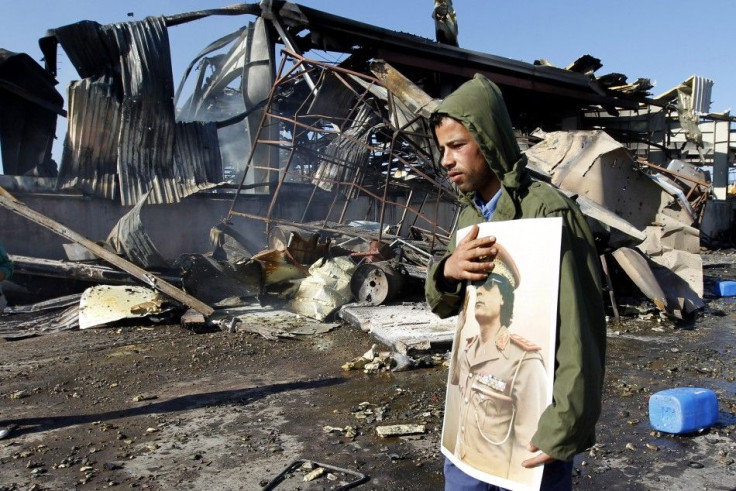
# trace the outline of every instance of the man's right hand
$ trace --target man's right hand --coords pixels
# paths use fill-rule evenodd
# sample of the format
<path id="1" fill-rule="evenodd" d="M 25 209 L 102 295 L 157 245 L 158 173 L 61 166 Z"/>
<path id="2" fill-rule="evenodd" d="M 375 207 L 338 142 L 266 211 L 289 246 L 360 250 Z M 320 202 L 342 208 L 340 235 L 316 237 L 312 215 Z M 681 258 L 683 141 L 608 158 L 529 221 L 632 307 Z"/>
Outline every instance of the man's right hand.
<path id="1" fill-rule="evenodd" d="M 478 238 L 479 227 L 475 224 L 469 234 L 458 243 L 455 250 L 447 259 L 444 264 L 443 276 L 447 282 L 456 284 L 465 280 L 476 281 L 485 280 L 494 267 L 494 260 L 498 251 L 494 246 L 496 241 L 495 237 L 486 237 Z"/>

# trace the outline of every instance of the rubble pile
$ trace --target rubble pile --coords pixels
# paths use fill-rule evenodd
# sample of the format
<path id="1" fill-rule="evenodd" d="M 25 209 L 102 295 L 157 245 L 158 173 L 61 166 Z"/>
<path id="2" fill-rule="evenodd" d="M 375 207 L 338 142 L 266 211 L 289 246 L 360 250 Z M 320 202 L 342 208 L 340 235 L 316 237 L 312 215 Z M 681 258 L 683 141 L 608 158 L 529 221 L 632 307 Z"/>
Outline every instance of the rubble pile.
<path id="1" fill-rule="evenodd" d="M 248 321 L 256 310 L 284 310 L 304 319 L 329 323 L 339 319 L 360 327 L 401 355 L 451 342 L 454 325 L 424 316 L 421 291 L 427 265 L 447 249 L 461 197 L 444 175 L 428 117 L 446 91 L 479 71 L 500 84 L 534 177 L 549 182 L 577 201 L 594 231 L 607 284 L 606 298 L 612 319 L 628 313 L 643 294 L 659 315 L 683 321 L 704 307 L 700 242 L 714 237 L 707 214 L 722 186 L 720 166 L 732 150 L 720 144 L 729 116 L 709 113 L 711 80 L 695 76 L 656 98 L 648 99 L 652 85 L 644 76 L 629 84 L 624 74 L 596 75 L 604 63 L 588 54 L 560 69 L 541 59 L 531 64 L 463 50 L 456 41 L 457 23 L 450 2 L 434 2 L 437 42 L 358 23 L 287 2 L 230 6 L 226 15 L 254 16 L 253 22 L 207 46 L 186 70 L 176 88 L 170 69 L 169 27 L 224 13 L 218 9 L 105 25 L 84 21 L 50 30 L 42 40 L 47 67 L 34 66 L 31 59 L 2 50 L 3 83 L 25 78 L 39 83 L 13 95 L 26 106 L 47 108 L 44 117 L 33 119 L 40 135 L 53 136 L 53 118 L 64 113 L 52 83 L 58 45 L 73 58 L 81 79 L 70 86 L 66 148 L 55 177 L 48 173 L 48 137 L 32 141 L 17 131 L 0 134 L 4 147 L 29 146 L 29 151 L 6 168 L 24 176 L 1 176 L 0 184 L 30 200 L 50 185 L 54 194 L 70 197 L 72 216 L 76 216 L 77 197 L 105 208 L 98 223 L 78 223 L 80 228 L 94 227 L 98 241 L 23 203 L 1 187 L 0 204 L 8 221 L 25 220 L 51 234 L 46 256 L 13 255 L 20 277 L 57 278 L 78 282 L 75 289 L 119 286 L 125 312 L 95 314 L 95 296 L 85 290 L 77 307 L 66 301 L 9 309 L 6 318 L 42 309 L 48 321 L 44 330 L 23 318 L 7 319 L 4 335 L 12 336 L 112 324 L 135 318 L 156 322 L 178 320 L 190 329 L 246 330 L 274 339 L 293 336 L 295 331 Z M 392 369 L 408 361 L 368 360 L 370 370 Z M 323 53 L 339 53 L 344 62 L 320 62 Z M 93 139 L 98 127 L 112 128 L 110 139 Z M 187 216 L 196 209 L 219 221 Z M 92 53 L 87 50 L 91 37 L 101 41 Z M 194 77 L 197 65 L 211 75 Z M 715 172 L 715 186 L 705 170 L 709 165 Z M 15 237 L 7 250 L 21 249 Z M 55 257 L 62 246 L 68 260 Z"/>

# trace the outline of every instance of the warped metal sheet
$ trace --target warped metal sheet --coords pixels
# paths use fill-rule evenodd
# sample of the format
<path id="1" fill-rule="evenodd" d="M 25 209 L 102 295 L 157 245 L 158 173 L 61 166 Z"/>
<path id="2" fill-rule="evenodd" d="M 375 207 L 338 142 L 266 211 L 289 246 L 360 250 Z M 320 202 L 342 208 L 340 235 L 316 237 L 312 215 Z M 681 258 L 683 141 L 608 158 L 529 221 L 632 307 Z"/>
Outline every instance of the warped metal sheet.
<path id="1" fill-rule="evenodd" d="M 150 192 L 150 203 L 174 203 L 197 191 L 211 187 L 210 183 L 219 181 L 221 166 L 215 126 L 195 123 L 176 125 L 173 101 L 174 89 L 168 35 L 163 18 L 148 17 L 142 21 L 104 25 L 86 21 L 56 29 L 54 33 L 84 80 L 71 87 L 73 107 L 60 187 L 64 189 L 78 189 L 86 193 L 110 199 L 119 198 L 123 205 L 133 205 Z"/>
<path id="2" fill-rule="evenodd" d="M 146 192 L 150 191 L 152 203 L 168 203 L 181 201 L 174 178 L 173 163 L 174 129 L 175 124 L 170 100 L 123 99 L 121 118 L 121 130 L 118 145 L 118 172 L 120 183 L 121 204 L 132 205 L 139 201 Z"/>
<path id="3" fill-rule="evenodd" d="M 160 314 L 173 308 L 166 300 L 162 294 L 154 290 L 140 286 L 122 286 L 100 285 L 86 289 L 81 296 L 79 307 L 79 325 L 80 329 L 103 326 L 112 322 L 124 319 L 139 318 Z"/>
<path id="4" fill-rule="evenodd" d="M 0 324 L 0 338 L 11 340 L 15 340 L 45 334 L 55 333 L 67 330 L 74 330 L 78 329 L 79 306 L 78 301 L 71 305 L 66 305 L 47 308 L 37 311 L 32 311 L 15 315 L 3 315 Z"/>
<path id="5" fill-rule="evenodd" d="M 64 146 L 57 184 L 58 189 L 75 189 L 89 195 L 116 200 L 119 193 L 117 174 L 117 145 L 120 121 L 120 104 L 115 95 L 115 82 L 112 77 L 104 76 L 97 79 L 85 79 L 69 84 L 69 112 L 67 138 Z"/>
<path id="6" fill-rule="evenodd" d="M 649 299 L 662 311 L 666 311 L 667 307 L 667 299 L 665 293 L 650 267 L 645 257 L 640 253 L 632 248 L 622 247 L 612 252 L 613 256 L 624 271 L 642 292 Z"/>
<path id="7" fill-rule="evenodd" d="M 222 172 L 222 163 L 218 140 L 217 125 L 213 122 L 191 122 L 189 123 L 177 123 L 175 128 L 174 167 L 175 182 L 179 184 L 179 192 L 182 197 L 187 196 L 201 190 L 213 187 L 221 180 Z"/>
<path id="8" fill-rule="evenodd" d="M 132 262 L 144 268 L 167 267 L 168 265 L 144 229 L 141 217 L 142 209 L 148 198 L 147 192 L 132 209 L 120 219 L 107 237 L 106 242 L 110 243 L 117 252 L 122 254 Z"/>
<path id="9" fill-rule="evenodd" d="M 693 216 L 679 204 L 677 200 L 638 168 L 627 149 L 601 130 L 586 131 L 560 131 L 547 133 L 544 140 L 525 152 L 531 164 L 552 176 L 551 182 L 558 187 L 586 197 L 618 215 L 640 230 L 656 222 L 660 214 L 668 215 L 687 225 L 693 222 Z"/>

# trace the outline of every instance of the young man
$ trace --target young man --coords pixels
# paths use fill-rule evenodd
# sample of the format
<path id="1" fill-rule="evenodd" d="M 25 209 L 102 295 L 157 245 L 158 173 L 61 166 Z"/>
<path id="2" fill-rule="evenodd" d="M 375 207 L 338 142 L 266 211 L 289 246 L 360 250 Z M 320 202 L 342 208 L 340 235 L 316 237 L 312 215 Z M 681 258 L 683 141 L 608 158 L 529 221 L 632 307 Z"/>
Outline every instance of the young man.
<path id="1" fill-rule="evenodd" d="M 432 118 L 436 139 L 442 154 L 441 164 L 463 195 L 464 203 L 457 224 L 458 229 L 490 220 L 495 221 L 542 217 L 561 217 L 563 221 L 560 267 L 557 338 L 553 403 L 545 409 L 529 444 L 529 449 L 536 454 L 520 464 L 527 468 L 545 464 L 542 489 L 571 489 L 572 458 L 595 442 L 595 425 L 600 413 L 604 368 L 606 330 L 598 258 L 591 232 L 577 206 L 549 184 L 532 181 L 514 135 L 509 115 L 498 87 L 482 75 L 477 75 L 447 97 L 436 110 Z M 494 237 L 478 238 L 476 228 L 455 246 L 454 233 L 448 254 L 429 269 L 425 291 L 430 308 L 442 318 L 457 314 L 463 299 L 466 281 L 483 281 L 493 269 L 496 252 Z M 445 462 L 446 490 L 493 488 L 464 474 L 450 462 Z"/>

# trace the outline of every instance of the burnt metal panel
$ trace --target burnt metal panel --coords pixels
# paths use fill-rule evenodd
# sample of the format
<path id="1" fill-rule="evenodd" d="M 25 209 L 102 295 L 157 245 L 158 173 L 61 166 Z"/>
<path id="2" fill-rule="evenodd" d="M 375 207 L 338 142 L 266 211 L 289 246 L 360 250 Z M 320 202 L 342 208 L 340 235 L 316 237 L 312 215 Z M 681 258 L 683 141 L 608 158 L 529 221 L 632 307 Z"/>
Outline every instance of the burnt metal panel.
<path id="1" fill-rule="evenodd" d="M 133 205 L 150 192 L 150 203 L 172 203 L 209 185 L 208 180 L 218 181 L 221 167 L 216 130 L 213 126 L 177 126 L 173 101 L 174 89 L 168 35 L 163 18 L 150 17 L 140 21 L 107 25 L 86 21 L 56 29 L 53 33 L 85 80 L 72 86 L 69 94 L 74 111 L 66 143 L 59 187 L 65 189 L 73 188 L 97 196 L 113 199 L 119 198 L 123 205 Z"/>
<path id="2" fill-rule="evenodd" d="M 133 208 L 120 219 L 107 236 L 106 242 L 110 244 L 115 251 L 133 263 L 145 269 L 158 268 L 165 268 L 169 266 L 145 230 L 141 216 L 144 207 L 148 198 L 147 193 Z"/>
<path id="3" fill-rule="evenodd" d="M 57 188 L 65 190 L 75 189 L 85 194 L 110 199 L 118 199 L 119 189 L 117 174 L 117 145 L 120 127 L 120 103 L 115 94 L 115 83 L 112 77 L 104 76 L 98 79 L 85 79 L 72 83 L 69 88 L 69 116 L 67 132 L 57 183 Z"/>
<path id="4" fill-rule="evenodd" d="M 406 66 L 452 75 L 472 76 L 476 71 L 482 73 L 501 85 L 570 98 L 585 103 L 634 108 L 636 104 L 632 101 L 601 93 L 601 89 L 584 74 L 569 71 L 554 67 L 538 66 L 529 63 L 461 48 L 413 35 L 381 28 L 287 2 L 273 1 L 273 8 L 291 30 L 297 32 L 308 29 L 313 34 L 308 38 L 311 42 L 311 48 L 347 52 L 351 52 L 356 45 L 370 51 L 369 57 L 379 58 Z"/>
<path id="5" fill-rule="evenodd" d="M 222 164 L 218 140 L 217 125 L 213 122 L 199 122 L 183 123 L 176 123 L 175 134 L 174 159 L 174 169 L 175 177 L 180 186 L 182 196 L 186 196 L 202 189 L 210 188 L 222 178 Z"/>
<path id="6" fill-rule="evenodd" d="M 51 161 L 51 150 L 55 134 L 57 115 L 65 115 L 62 97 L 55 88 L 56 80 L 28 55 L 0 49 L 0 143 L 4 173 L 16 175 L 29 174 L 52 176 L 57 173 L 56 164 Z"/>
<path id="7" fill-rule="evenodd" d="M 131 205 L 137 202 L 147 191 L 151 192 L 151 203 L 167 203 L 179 201 L 178 185 L 174 182 L 173 159 L 174 131 L 175 125 L 170 100 L 158 100 L 131 98 L 125 98 L 122 103 L 120 135 L 118 145 L 118 172 L 120 183 L 121 204 Z"/>

